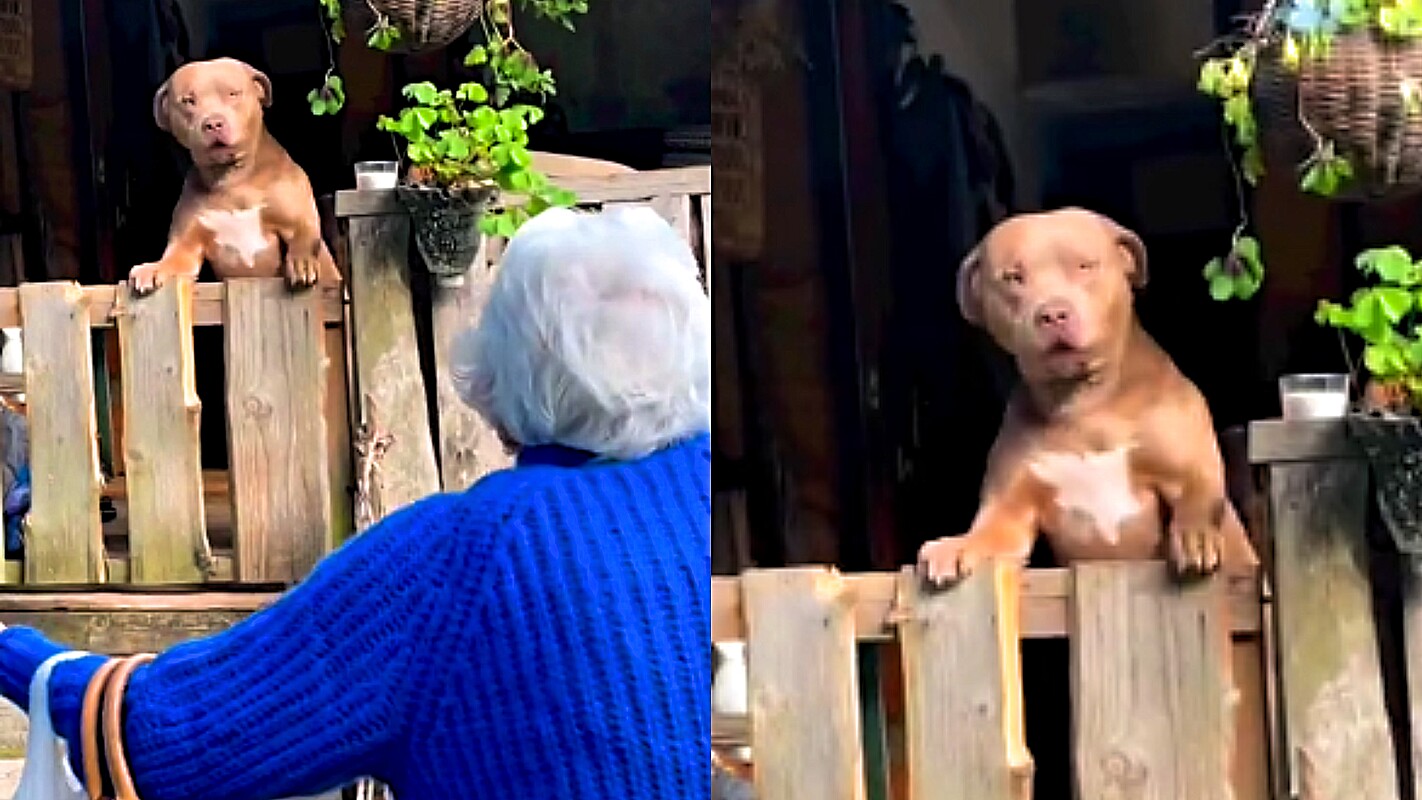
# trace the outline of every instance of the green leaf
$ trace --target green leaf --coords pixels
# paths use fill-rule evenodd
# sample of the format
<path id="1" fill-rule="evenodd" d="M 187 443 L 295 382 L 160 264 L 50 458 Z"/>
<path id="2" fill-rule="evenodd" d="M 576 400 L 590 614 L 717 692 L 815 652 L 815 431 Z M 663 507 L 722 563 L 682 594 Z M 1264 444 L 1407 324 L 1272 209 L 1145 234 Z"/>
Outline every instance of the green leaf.
<path id="1" fill-rule="evenodd" d="M 1212 299 L 1223 302 L 1232 298 L 1235 293 L 1235 287 L 1234 278 L 1222 272 L 1209 279 L 1209 292 Z"/>
<path id="2" fill-rule="evenodd" d="M 1388 286 L 1377 287 L 1376 294 L 1378 302 L 1378 307 L 1381 314 L 1388 322 L 1394 325 L 1400 322 L 1407 313 L 1412 310 L 1413 294 L 1404 288 Z"/>
<path id="3" fill-rule="evenodd" d="M 479 83 L 472 82 L 461 84 L 456 93 L 456 97 L 461 100 L 476 103 L 483 103 L 487 102 L 489 95 L 487 89 Z"/>
<path id="4" fill-rule="evenodd" d="M 498 123 L 498 114 L 494 109 L 487 106 L 479 106 L 471 115 L 471 119 L 476 130 L 487 130 L 492 137 L 494 128 Z"/>
<path id="5" fill-rule="evenodd" d="M 1407 361 L 1402 349 L 1394 343 L 1389 342 L 1385 344 L 1369 344 L 1364 351 L 1364 363 L 1370 373 L 1376 377 L 1383 378 L 1399 376 L 1407 372 Z"/>
<path id="6" fill-rule="evenodd" d="M 1205 280 L 1209 281 L 1214 279 L 1215 276 L 1220 275 L 1223 271 L 1223 261 L 1219 256 L 1211 259 L 1205 266 L 1202 274 Z"/>
<path id="7" fill-rule="evenodd" d="M 1251 145 L 1245 149 L 1241 162 L 1241 168 L 1247 181 L 1252 185 L 1256 185 L 1264 173 L 1264 166 L 1261 152 L 1257 145 Z"/>
<path id="8" fill-rule="evenodd" d="M 451 130 L 441 131 L 440 141 L 446 148 L 445 157 L 455 160 L 467 160 L 470 156 L 471 152 L 469 140 L 463 135 Z"/>
<path id="9" fill-rule="evenodd" d="M 1364 275 L 1375 275 L 1385 281 L 1405 286 L 1416 286 L 1419 282 L 1418 270 L 1407 250 L 1400 246 L 1394 245 L 1388 247 L 1365 250 L 1355 258 L 1355 267 Z"/>
<path id="10" fill-rule="evenodd" d="M 407 85 L 403 88 L 403 94 L 407 97 L 414 100 L 420 104 L 427 105 L 434 103 L 439 94 L 439 89 L 431 82 L 426 81 Z"/>
<path id="11" fill-rule="evenodd" d="M 422 130 L 428 130 L 431 126 L 435 124 L 439 116 L 437 111 L 429 108 L 416 107 L 407 110 L 412 112 L 411 116 L 419 125 Z"/>
<path id="12" fill-rule="evenodd" d="M 484 46 L 480 45 L 475 45 L 465 57 L 463 62 L 465 67 L 470 67 L 479 66 L 487 63 L 489 59 L 488 52 Z"/>

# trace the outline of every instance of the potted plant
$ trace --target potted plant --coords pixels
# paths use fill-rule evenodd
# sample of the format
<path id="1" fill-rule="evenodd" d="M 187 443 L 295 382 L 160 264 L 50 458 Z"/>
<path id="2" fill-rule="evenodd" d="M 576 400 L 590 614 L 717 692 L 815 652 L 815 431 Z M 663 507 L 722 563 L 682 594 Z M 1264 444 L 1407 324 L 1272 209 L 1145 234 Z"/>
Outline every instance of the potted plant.
<path id="1" fill-rule="evenodd" d="M 524 221 L 550 207 L 571 205 L 576 197 L 555 185 L 533 167 L 528 147 L 528 130 L 543 118 L 543 110 L 533 104 L 556 92 L 554 79 L 516 39 L 508 0 L 491 0 L 481 21 L 485 40 L 471 49 L 462 62 L 474 76 L 451 90 L 426 81 L 407 85 L 402 94 L 412 102 L 394 117 L 381 116 L 377 126 L 404 139 L 408 170 L 396 193 L 410 212 L 416 244 L 430 271 L 438 277 L 461 276 L 472 262 L 483 234 L 510 237 Z M 543 16 L 568 23 L 564 15 L 585 7 L 570 0 L 524 0 Z"/>
<path id="2" fill-rule="evenodd" d="M 1257 241 L 1243 234 L 1248 226 L 1243 183 L 1255 184 L 1267 167 L 1294 169 L 1302 190 L 1331 199 L 1364 201 L 1422 189 L 1422 0 L 1269 0 L 1241 31 L 1208 47 L 1199 72 L 1198 90 L 1220 102 L 1240 204 L 1240 221 L 1226 255 L 1210 262 L 1204 272 L 1216 300 L 1247 299 L 1256 292 L 1264 276 Z"/>
<path id="3" fill-rule="evenodd" d="M 1403 247 L 1393 246 L 1365 251 L 1356 258 L 1356 268 L 1374 282 L 1355 291 L 1346 305 L 1321 300 L 1315 318 L 1318 323 L 1356 336 L 1363 343 L 1363 365 L 1368 375 L 1359 412 L 1349 415 L 1347 428 L 1367 456 L 1375 479 L 1375 491 L 1381 516 L 1401 551 L 1411 554 L 1422 554 L 1422 420 L 1418 413 L 1422 408 L 1422 266 Z"/>

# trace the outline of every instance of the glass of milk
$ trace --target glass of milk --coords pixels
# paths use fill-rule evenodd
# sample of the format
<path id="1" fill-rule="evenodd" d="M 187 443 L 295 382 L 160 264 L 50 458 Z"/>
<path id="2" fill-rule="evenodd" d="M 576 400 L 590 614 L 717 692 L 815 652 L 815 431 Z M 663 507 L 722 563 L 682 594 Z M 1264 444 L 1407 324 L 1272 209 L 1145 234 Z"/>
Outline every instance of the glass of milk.
<path id="1" fill-rule="evenodd" d="M 393 161 L 365 161 L 356 163 L 354 168 L 356 181 L 356 189 L 361 190 L 390 190 L 396 187 L 398 180 L 398 163 Z"/>
<path id="2" fill-rule="evenodd" d="M 1346 416 L 1349 403 L 1349 376 L 1345 374 L 1294 374 L 1282 376 L 1279 380 L 1280 396 L 1284 420 L 1336 419 Z"/>

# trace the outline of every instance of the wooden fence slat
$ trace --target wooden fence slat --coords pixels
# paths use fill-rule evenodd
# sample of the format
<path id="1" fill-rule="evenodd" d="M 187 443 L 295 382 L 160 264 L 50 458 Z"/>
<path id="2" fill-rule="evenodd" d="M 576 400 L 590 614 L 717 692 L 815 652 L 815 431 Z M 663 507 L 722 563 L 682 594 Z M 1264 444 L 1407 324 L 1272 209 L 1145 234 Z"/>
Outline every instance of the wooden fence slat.
<path id="1" fill-rule="evenodd" d="M 905 687 L 909 800 L 1030 800 L 1032 763 L 1024 741 L 1018 610 L 1019 570 L 1006 563 L 981 571 L 948 591 L 925 592 L 921 578 L 910 568 L 899 577 L 900 629 Z"/>
<path id="2" fill-rule="evenodd" d="M 328 446 L 323 397 L 326 390 L 324 340 L 318 299 L 314 293 L 292 294 L 279 279 L 228 280 L 225 338 L 231 490 L 236 570 L 239 581 L 291 583 L 302 578 L 332 548 Z"/>
<path id="3" fill-rule="evenodd" d="M 741 582 L 746 615 L 749 695 L 751 699 L 752 739 L 756 762 L 755 779 L 758 800 L 863 800 L 861 733 L 852 595 L 840 575 L 826 569 L 747 570 Z"/>
<path id="4" fill-rule="evenodd" d="M 1367 543 L 1359 533 L 1365 530 L 1368 481 L 1366 462 L 1356 459 L 1270 464 L 1270 515 L 1272 519 L 1280 693 L 1283 712 L 1284 766 L 1288 768 L 1292 794 L 1315 800 L 1390 800 L 1398 796 L 1395 762 L 1383 691 L 1368 570 Z"/>
<path id="5" fill-rule="evenodd" d="M 1409 688 L 1409 715 L 1411 723 L 1411 744 L 1410 748 L 1413 772 L 1414 798 L 1422 797 L 1422 560 L 1413 557 L 1403 559 L 1404 578 L 1403 617 L 1403 631 L 1406 684 Z"/>
<path id="6" fill-rule="evenodd" d="M 445 491 L 462 491 L 490 472 L 510 466 L 514 460 L 500 441 L 493 427 L 459 397 L 455 387 L 452 352 L 458 338 L 477 325 L 496 273 L 489 251 L 499 246 L 486 237 L 472 268 L 466 272 L 460 285 L 436 285 L 433 290 L 432 321 L 435 355 L 435 373 L 442 486 Z"/>
<path id="7" fill-rule="evenodd" d="M 709 195 L 702 195 L 697 198 L 700 212 L 700 252 L 704 277 L 703 282 L 709 295 L 712 291 L 712 261 L 711 204 Z"/>
<path id="8" fill-rule="evenodd" d="M 1071 675 L 1077 796 L 1082 798 L 1137 797 L 1164 800 L 1224 800 L 1231 797 L 1230 768 L 1234 693 L 1229 670 L 1229 636 L 1222 582 L 1214 579 L 1178 584 L 1160 563 L 1080 564 L 1073 568 Z"/>
<path id="9" fill-rule="evenodd" d="M 22 284 L 18 291 L 22 318 L 32 480 L 32 508 L 28 515 L 25 566 L 25 581 L 36 583 L 88 583 L 104 581 L 104 558 L 99 503 L 101 484 L 98 461 L 89 318 L 85 292 L 71 281 Z"/>
<path id="10" fill-rule="evenodd" d="M 137 298 L 124 288 L 117 323 L 123 373 L 122 393 L 125 416 L 124 454 L 129 531 L 129 577 L 133 583 L 167 583 L 198 582 L 207 577 L 212 558 L 205 531 L 199 431 L 200 404 L 196 395 L 192 332 L 192 281 L 174 281 L 147 298 Z"/>
<path id="11" fill-rule="evenodd" d="M 349 282 L 352 302 L 353 351 L 357 389 L 357 426 L 372 422 L 381 434 L 389 435 L 389 445 L 373 474 L 375 485 L 369 487 L 380 517 L 439 490 L 440 485 L 418 349 L 408 270 L 422 268 L 410 255 L 410 219 L 403 212 L 381 216 L 353 217 L 347 220 L 351 273 Z"/>

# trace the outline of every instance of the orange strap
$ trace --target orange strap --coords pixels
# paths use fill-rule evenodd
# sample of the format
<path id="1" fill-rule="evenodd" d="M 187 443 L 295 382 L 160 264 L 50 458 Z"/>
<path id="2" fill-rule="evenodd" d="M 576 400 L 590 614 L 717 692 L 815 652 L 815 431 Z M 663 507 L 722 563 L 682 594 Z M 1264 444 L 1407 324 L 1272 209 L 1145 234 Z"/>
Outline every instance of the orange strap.
<path id="1" fill-rule="evenodd" d="M 118 661 L 111 659 L 103 664 L 94 675 L 88 685 L 84 696 L 81 714 L 81 743 L 84 768 L 84 781 L 87 794 L 91 800 L 102 800 L 103 785 L 101 759 L 98 730 L 101 702 L 105 687 L 111 674 L 118 665 Z"/>
<path id="2" fill-rule="evenodd" d="M 153 654 L 141 654 L 122 659 L 110 677 L 103 697 L 103 715 L 104 737 L 109 769 L 115 792 L 115 800 L 140 800 L 128 764 L 123 744 L 122 716 L 124 697 L 129 680 L 137 668 L 153 660 Z"/>

